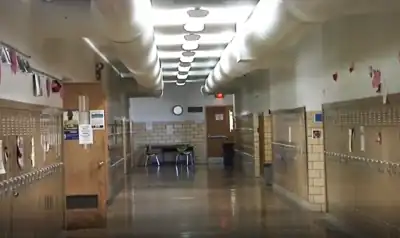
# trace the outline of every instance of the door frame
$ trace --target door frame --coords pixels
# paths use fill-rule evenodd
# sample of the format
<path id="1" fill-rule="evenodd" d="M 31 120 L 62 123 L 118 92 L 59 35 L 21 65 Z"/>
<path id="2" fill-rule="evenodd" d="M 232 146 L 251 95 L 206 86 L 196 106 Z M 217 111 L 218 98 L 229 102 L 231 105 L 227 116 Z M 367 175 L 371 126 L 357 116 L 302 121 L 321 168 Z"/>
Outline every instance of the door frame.
<path id="1" fill-rule="evenodd" d="M 224 107 L 225 108 L 228 115 L 229 118 L 229 115 L 229 110 L 232 110 L 233 113 L 233 104 L 231 105 L 219 105 L 205 106 L 204 118 L 205 118 L 205 138 L 205 153 L 207 164 L 209 163 L 208 148 L 208 126 L 207 113 L 207 109 L 210 108 L 220 108 Z M 228 117 L 228 121 L 229 119 Z"/>

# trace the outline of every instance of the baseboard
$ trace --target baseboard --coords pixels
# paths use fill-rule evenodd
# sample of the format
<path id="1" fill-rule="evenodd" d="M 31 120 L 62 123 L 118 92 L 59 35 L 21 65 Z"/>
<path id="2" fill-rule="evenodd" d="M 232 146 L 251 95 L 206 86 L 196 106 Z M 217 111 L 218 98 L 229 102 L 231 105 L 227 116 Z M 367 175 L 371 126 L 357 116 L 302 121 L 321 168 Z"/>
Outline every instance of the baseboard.
<path id="1" fill-rule="evenodd" d="M 294 203 L 304 209 L 307 210 L 315 212 L 322 212 L 321 206 L 316 204 L 312 204 L 305 200 L 299 197 L 295 194 L 280 186 L 276 184 L 273 184 L 273 190 L 278 194 L 286 198 L 290 201 Z"/>

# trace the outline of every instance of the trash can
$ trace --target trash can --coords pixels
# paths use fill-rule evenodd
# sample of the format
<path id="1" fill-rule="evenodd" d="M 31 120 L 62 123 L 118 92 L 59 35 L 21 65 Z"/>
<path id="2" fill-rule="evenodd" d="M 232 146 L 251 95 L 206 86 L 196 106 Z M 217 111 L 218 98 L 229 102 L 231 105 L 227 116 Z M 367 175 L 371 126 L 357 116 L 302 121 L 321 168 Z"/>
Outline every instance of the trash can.
<path id="1" fill-rule="evenodd" d="M 223 159 L 224 167 L 233 167 L 234 165 L 233 160 L 234 162 L 234 153 L 235 155 L 234 147 L 234 143 L 232 142 L 226 142 L 224 143 L 223 144 Z"/>
<path id="2" fill-rule="evenodd" d="M 273 184 L 273 170 L 272 163 L 266 163 L 268 164 L 264 164 L 264 178 L 267 186 L 272 186 Z"/>

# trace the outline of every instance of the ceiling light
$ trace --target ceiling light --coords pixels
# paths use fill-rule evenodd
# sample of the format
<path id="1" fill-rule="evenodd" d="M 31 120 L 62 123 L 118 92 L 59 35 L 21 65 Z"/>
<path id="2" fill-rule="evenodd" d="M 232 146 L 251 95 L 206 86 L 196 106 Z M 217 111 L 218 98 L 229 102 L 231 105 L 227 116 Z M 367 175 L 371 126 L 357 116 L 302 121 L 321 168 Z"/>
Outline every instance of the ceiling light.
<path id="1" fill-rule="evenodd" d="M 202 32 L 205 28 L 205 23 L 200 20 L 196 19 L 192 19 L 184 25 L 184 30 L 188 32 Z"/>
<path id="2" fill-rule="evenodd" d="M 179 65 L 181 67 L 191 67 L 191 63 L 187 62 L 180 62 Z"/>
<path id="3" fill-rule="evenodd" d="M 197 49 L 195 57 L 198 58 L 219 58 L 221 55 L 223 51 L 223 48 L 219 49 L 221 50 L 210 50 L 198 51 Z M 159 51 L 158 54 L 161 59 L 178 59 L 184 57 L 189 58 L 194 58 L 194 56 L 183 56 L 182 53 L 183 52 L 175 51 Z M 193 62 L 191 61 L 184 61 L 180 60 L 183 62 Z"/>
<path id="4" fill-rule="evenodd" d="M 191 66 L 191 68 L 211 68 L 216 66 L 217 62 L 218 61 L 212 60 L 204 62 L 199 62 L 187 63 L 183 62 L 177 63 L 178 62 L 172 63 L 173 62 L 169 63 L 163 62 L 162 64 L 162 68 L 165 69 L 174 69 L 178 67 L 179 65 L 186 66 Z"/>
<path id="5" fill-rule="evenodd" d="M 188 74 L 187 73 L 185 74 L 179 74 L 177 75 L 177 79 L 182 80 L 186 80 L 188 78 Z"/>
<path id="6" fill-rule="evenodd" d="M 209 75 L 211 70 L 209 69 L 205 70 L 192 70 L 188 72 L 167 71 L 163 72 L 163 76 L 170 77 L 176 77 L 181 74 L 181 75 L 198 76 L 205 76 Z"/>
<path id="7" fill-rule="evenodd" d="M 190 51 L 195 50 L 199 48 L 199 44 L 197 42 L 193 42 L 189 41 L 190 42 L 187 42 L 182 45 L 182 49 L 186 51 Z"/>
<path id="8" fill-rule="evenodd" d="M 194 57 L 187 57 L 184 56 L 180 57 L 180 60 L 181 62 L 190 63 L 194 61 Z"/>
<path id="9" fill-rule="evenodd" d="M 211 25 L 218 24 L 216 25 L 225 24 L 235 24 L 240 23 L 246 21 L 249 16 L 253 10 L 256 4 L 249 4 L 245 5 L 241 4 L 237 5 L 228 6 L 207 8 L 208 13 L 207 17 L 201 19 L 204 24 Z M 188 17 L 188 10 L 192 10 L 194 8 L 161 9 L 153 8 L 153 22 L 155 26 L 179 26 L 187 23 L 189 19 L 197 19 Z"/>
<path id="10" fill-rule="evenodd" d="M 202 37 L 198 34 L 194 34 L 190 33 L 192 34 L 188 34 L 184 36 L 184 39 L 187 41 L 197 41 Z"/>
<path id="11" fill-rule="evenodd" d="M 177 86 L 184 86 L 186 82 L 187 81 L 183 81 L 181 82 L 177 80 L 176 83 Z"/>
<path id="12" fill-rule="evenodd" d="M 232 40 L 235 35 L 235 30 L 223 31 L 225 32 L 216 33 L 210 34 L 212 33 L 191 34 L 193 33 L 187 34 L 170 34 L 172 35 L 164 34 L 155 34 L 155 42 L 157 46 L 179 45 L 183 44 L 188 41 L 196 41 L 200 44 L 213 45 L 217 45 L 228 44 Z"/>
<path id="13" fill-rule="evenodd" d="M 209 11 L 204 9 L 199 8 L 201 7 L 196 7 L 196 8 L 188 10 L 187 13 L 189 17 L 196 18 L 203 18 L 209 15 Z"/>
<path id="14" fill-rule="evenodd" d="M 188 67 L 178 66 L 178 71 L 183 72 L 189 72 L 191 67 L 189 65 Z"/>
<path id="15" fill-rule="evenodd" d="M 196 53 L 192 51 L 184 51 L 183 53 L 182 51 L 182 56 L 189 57 L 194 57 Z"/>

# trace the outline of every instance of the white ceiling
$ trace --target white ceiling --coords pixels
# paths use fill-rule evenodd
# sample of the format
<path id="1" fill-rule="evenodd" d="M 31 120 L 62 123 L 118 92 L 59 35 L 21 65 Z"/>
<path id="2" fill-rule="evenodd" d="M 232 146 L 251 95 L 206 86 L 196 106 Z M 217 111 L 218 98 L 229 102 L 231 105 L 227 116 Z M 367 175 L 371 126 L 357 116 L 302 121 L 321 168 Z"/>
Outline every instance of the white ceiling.
<path id="1" fill-rule="evenodd" d="M 93 78 L 93 70 L 94 64 L 98 57 L 82 39 L 83 36 L 89 37 L 100 51 L 119 68 L 125 68 L 118 60 L 118 56 L 107 38 L 90 19 L 90 0 L 56 0 L 52 3 L 46 3 L 42 0 L 0 0 L 0 39 L 5 41 L 32 56 L 32 60 L 40 63 L 39 67 L 44 71 L 56 74 L 61 77 L 71 78 L 75 81 L 86 81 Z M 188 79 L 190 81 L 204 81 L 207 76 L 216 65 L 222 52 L 235 35 L 237 27 L 245 21 L 252 11 L 258 0 L 151 0 L 153 8 L 153 18 L 148 20 L 154 22 L 155 38 L 160 57 L 165 81 L 175 82 L 177 78 L 178 66 L 182 52 L 182 45 L 185 41 L 184 36 L 187 32 L 182 28 L 189 19 L 186 11 L 195 7 L 200 7 L 209 11 L 209 15 L 204 18 L 205 30 L 200 33 L 199 46 L 190 69 Z"/>
<path id="2" fill-rule="evenodd" d="M 153 12 L 153 19 L 155 34 L 155 39 L 158 50 L 164 77 L 164 81 L 177 81 L 178 67 L 183 50 L 182 46 L 186 41 L 184 36 L 190 33 L 184 30 L 184 25 L 191 20 L 186 11 L 198 7 L 209 11 L 209 14 L 200 20 L 205 23 L 205 29 L 200 32 L 195 32 L 201 37 L 198 41 L 199 47 L 194 51 L 195 55 L 188 76 L 188 82 L 193 81 L 204 81 L 208 75 L 213 69 L 217 63 L 222 52 L 236 34 L 236 30 L 240 24 L 245 22 L 258 1 L 250 0 L 242 1 L 244 0 L 212 0 L 152 0 Z"/>

